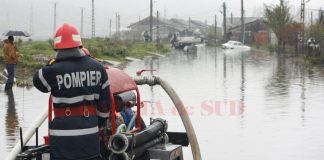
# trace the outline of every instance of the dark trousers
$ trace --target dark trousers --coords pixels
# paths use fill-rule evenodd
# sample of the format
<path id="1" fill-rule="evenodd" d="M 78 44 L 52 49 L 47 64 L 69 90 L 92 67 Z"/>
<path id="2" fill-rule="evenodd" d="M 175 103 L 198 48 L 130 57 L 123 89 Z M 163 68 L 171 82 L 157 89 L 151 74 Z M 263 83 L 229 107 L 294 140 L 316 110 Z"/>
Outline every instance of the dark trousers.
<path id="1" fill-rule="evenodd" d="M 11 89 L 13 85 L 14 81 L 14 74 L 15 64 L 6 64 L 6 69 L 8 73 L 8 79 L 5 86 L 5 89 Z"/>

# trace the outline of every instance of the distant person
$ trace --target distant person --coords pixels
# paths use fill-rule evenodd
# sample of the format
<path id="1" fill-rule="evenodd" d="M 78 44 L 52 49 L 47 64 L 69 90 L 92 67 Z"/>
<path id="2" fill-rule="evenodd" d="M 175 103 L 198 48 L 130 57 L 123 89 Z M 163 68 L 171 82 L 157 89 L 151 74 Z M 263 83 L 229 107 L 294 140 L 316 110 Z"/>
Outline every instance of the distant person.
<path id="1" fill-rule="evenodd" d="M 34 75 L 33 82 L 35 87 L 42 92 L 51 92 L 55 117 L 49 126 L 50 146 L 50 160 L 100 160 L 99 128 L 103 127 L 108 118 L 110 109 L 109 86 L 108 76 L 104 67 L 100 63 L 86 55 L 82 49 L 82 44 L 80 34 L 76 27 L 65 22 L 57 31 L 54 38 L 54 50 L 57 51 L 55 61 L 42 68 Z"/>
<path id="2" fill-rule="evenodd" d="M 172 37 L 170 41 L 172 45 L 172 47 L 176 47 L 176 42 L 178 42 L 177 35 L 175 32 L 173 35 L 172 33 Z"/>
<path id="3" fill-rule="evenodd" d="M 14 78 L 15 66 L 17 62 L 19 55 L 16 51 L 16 48 L 13 42 L 14 42 L 14 38 L 13 36 L 9 36 L 8 39 L 4 40 L 3 50 L 4 56 L 4 60 L 6 69 L 8 73 L 8 78 L 5 85 L 5 89 L 6 91 L 11 90 L 14 82 Z"/>
<path id="4" fill-rule="evenodd" d="M 148 43 L 150 39 L 150 35 L 148 31 L 145 31 L 143 35 L 144 41 L 146 43 Z"/>

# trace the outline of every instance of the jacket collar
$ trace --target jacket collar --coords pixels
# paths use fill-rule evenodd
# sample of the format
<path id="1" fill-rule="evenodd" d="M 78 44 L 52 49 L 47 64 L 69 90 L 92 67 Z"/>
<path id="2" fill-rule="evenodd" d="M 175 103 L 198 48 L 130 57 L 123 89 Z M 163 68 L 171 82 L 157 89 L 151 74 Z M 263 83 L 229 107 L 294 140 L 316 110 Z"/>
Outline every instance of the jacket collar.
<path id="1" fill-rule="evenodd" d="M 11 40 L 6 39 L 2 42 L 7 43 L 13 44 L 13 42 L 9 41 Z"/>
<path id="2" fill-rule="evenodd" d="M 56 56 L 56 60 L 59 60 L 57 61 L 61 60 L 70 59 L 79 58 L 85 56 L 84 52 L 78 47 L 77 48 L 63 49 L 57 50 Z"/>

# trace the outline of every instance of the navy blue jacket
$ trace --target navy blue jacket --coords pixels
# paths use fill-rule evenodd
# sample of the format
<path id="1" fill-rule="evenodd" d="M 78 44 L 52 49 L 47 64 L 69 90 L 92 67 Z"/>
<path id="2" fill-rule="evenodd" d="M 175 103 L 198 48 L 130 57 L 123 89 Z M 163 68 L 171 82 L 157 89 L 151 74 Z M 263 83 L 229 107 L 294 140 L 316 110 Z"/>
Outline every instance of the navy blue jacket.
<path id="1" fill-rule="evenodd" d="M 51 160 L 82 160 L 100 156 L 98 128 L 98 116 L 99 118 L 99 122 L 103 122 L 109 115 L 110 108 L 109 87 L 108 77 L 104 68 L 100 63 L 81 53 L 79 49 L 76 48 L 71 50 L 67 50 L 71 53 L 61 53 L 59 52 L 55 63 L 51 65 L 47 65 L 35 73 L 33 80 L 34 86 L 42 92 L 51 92 L 54 109 L 59 108 L 73 107 L 94 104 L 97 108 L 97 116 L 72 116 L 56 117 L 49 126 L 51 155 Z"/>

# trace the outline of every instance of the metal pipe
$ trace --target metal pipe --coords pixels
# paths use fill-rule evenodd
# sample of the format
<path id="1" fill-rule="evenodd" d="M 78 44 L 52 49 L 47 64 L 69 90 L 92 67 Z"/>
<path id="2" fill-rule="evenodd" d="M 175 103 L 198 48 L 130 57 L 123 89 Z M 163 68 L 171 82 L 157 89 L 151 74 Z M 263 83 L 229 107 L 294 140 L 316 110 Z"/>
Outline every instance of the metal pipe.
<path id="1" fill-rule="evenodd" d="M 185 108 L 180 98 L 172 87 L 165 81 L 159 77 L 153 76 L 148 77 L 144 76 L 139 76 L 134 78 L 133 78 L 136 84 L 138 85 L 142 85 L 146 84 L 151 86 L 156 85 L 160 85 L 166 92 L 173 102 L 177 109 L 187 133 L 191 147 L 193 158 L 195 160 L 202 160 L 198 141 L 192 124 L 189 116 L 185 109 Z"/>
<path id="2" fill-rule="evenodd" d="M 6 81 L 8 78 L 4 75 L 1 73 L 0 74 L 0 78 Z"/>
<path id="3" fill-rule="evenodd" d="M 110 147 L 112 152 L 116 154 L 120 154 L 126 151 L 129 146 L 130 141 L 131 143 L 131 138 L 126 136 L 125 134 L 116 134 L 112 136 L 109 140 L 109 147 Z"/>
<path id="4" fill-rule="evenodd" d="M 148 148 L 150 148 L 155 145 L 163 142 L 164 138 L 162 135 L 144 144 L 140 145 L 136 148 L 135 148 L 131 151 L 123 152 L 119 153 L 114 153 L 110 154 L 109 159 L 110 160 L 128 160 L 129 156 L 128 155 L 131 155 L 137 158 L 141 156 L 145 153 Z M 128 152 L 128 154 L 126 153 Z M 130 153 L 131 152 L 133 153 Z"/>
<path id="5" fill-rule="evenodd" d="M 118 134 L 122 132 L 126 132 L 127 130 L 127 128 L 125 124 L 120 124 L 122 125 L 118 126 L 116 133 Z"/>
<path id="6" fill-rule="evenodd" d="M 23 145 L 27 145 L 26 144 L 31 138 L 34 134 L 37 127 L 38 129 L 46 119 L 48 115 L 48 108 L 44 108 L 44 109 L 41 113 L 32 124 L 28 129 L 23 136 Z M 17 155 L 21 152 L 21 146 L 20 142 L 18 142 L 11 151 L 7 157 L 6 160 L 15 160 Z"/>
<path id="7" fill-rule="evenodd" d="M 113 153 L 109 155 L 109 160 L 130 160 L 129 156 L 124 152 L 120 154 L 117 154 Z"/>
<path id="8" fill-rule="evenodd" d="M 135 112 L 129 123 L 127 127 L 127 131 L 130 131 L 132 126 L 133 125 L 135 120 L 137 116 L 137 113 Z"/>

